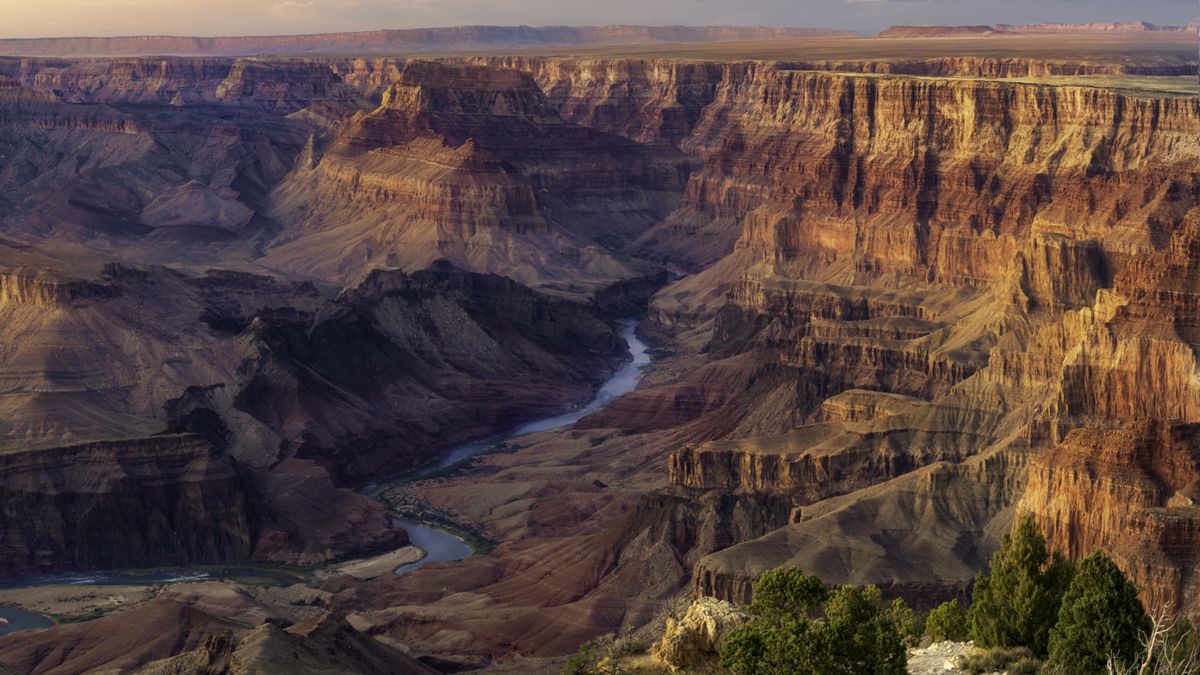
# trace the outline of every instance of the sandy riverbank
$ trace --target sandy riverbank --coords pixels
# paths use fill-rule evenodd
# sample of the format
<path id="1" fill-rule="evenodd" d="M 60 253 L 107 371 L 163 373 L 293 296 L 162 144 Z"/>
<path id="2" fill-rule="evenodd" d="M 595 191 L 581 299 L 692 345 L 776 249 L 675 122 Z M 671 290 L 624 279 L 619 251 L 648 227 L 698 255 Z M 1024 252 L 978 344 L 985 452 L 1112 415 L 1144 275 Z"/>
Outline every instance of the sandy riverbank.
<path id="1" fill-rule="evenodd" d="M 119 608 L 141 603 L 153 598 L 161 589 L 162 585 L 125 585 L 99 586 L 64 584 L 8 589 L 0 589 L 0 605 L 15 606 L 62 621 L 96 617 Z"/>
<path id="2" fill-rule="evenodd" d="M 418 561 L 425 556 L 425 551 L 415 546 L 407 546 L 378 556 L 350 562 L 332 569 L 329 575 L 338 574 L 344 574 L 365 580 L 391 573 L 398 567 Z"/>

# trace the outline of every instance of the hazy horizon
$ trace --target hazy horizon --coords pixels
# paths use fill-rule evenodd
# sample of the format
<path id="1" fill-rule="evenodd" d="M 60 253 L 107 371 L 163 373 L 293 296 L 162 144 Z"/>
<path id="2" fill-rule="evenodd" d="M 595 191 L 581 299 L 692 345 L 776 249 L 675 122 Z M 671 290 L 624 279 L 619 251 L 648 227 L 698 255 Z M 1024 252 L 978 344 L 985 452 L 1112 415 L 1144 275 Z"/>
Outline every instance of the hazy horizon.
<path id="1" fill-rule="evenodd" d="M 37 4 L 20 0 L 0 0 L 5 19 L 0 38 L 163 35 L 218 36 L 293 34 L 470 25 L 713 25 L 815 27 L 856 30 L 868 34 L 894 24 L 994 24 L 998 23 L 1146 21 L 1167 25 L 1186 24 L 1197 19 L 1197 3 L 1192 0 L 1016 0 L 1000 5 L 992 0 L 647 0 L 611 0 L 606 3 L 562 2 L 550 4 L 535 0 L 516 0 L 500 3 L 489 0 L 43 0 Z"/>

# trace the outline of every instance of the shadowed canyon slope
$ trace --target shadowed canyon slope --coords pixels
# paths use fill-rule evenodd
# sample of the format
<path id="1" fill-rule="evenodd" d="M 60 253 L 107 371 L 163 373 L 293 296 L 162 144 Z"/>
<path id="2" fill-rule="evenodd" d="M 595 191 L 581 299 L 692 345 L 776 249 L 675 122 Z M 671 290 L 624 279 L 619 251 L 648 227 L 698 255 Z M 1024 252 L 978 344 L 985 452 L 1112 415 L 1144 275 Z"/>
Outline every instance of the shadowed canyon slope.
<path id="1" fill-rule="evenodd" d="M 385 503 L 459 525 L 495 545 L 488 553 L 369 580 L 334 575 L 318 589 L 327 623 L 248 629 L 220 608 L 166 599 L 126 611 L 131 632 L 173 615 L 178 649 L 116 654 L 97 645 L 108 619 L 0 639 L 0 661 L 47 669 L 44 645 L 58 634 L 80 646 L 63 662 L 170 673 L 193 662 L 263 661 L 290 649 L 319 665 L 325 641 L 348 642 L 361 669 L 405 661 L 395 642 L 435 663 L 541 669 L 595 635 L 649 626 L 681 592 L 745 601 L 756 575 L 773 566 L 795 564 L 833 583 L 873 583 L 921 602 L 962 593 L 1018 513 L 1033 513 L 1056 548 L 1076 558 L 1106 548 L 1146 591 L 1200 615 L 1197 425 L 1200 421 L 1200 113 L 1193 42 L 1168 31 L 1154 37 L 1021 36 L 1029 54 L 1013 54 L 1014 38 L 790 42 L 698 44 L 718 56 L 675 58 L 609 51 L 441 57 L 0 59 L 0 368 L 1 574 L 174 563 L 260 561 L 319 563 L 403 545 L 384 505 L 348 489 L 419 466 L 446 449 L 582 403 L 623 358 L 616 320 L 645 311 L 640 329 L 657 347 L 640 387 L 567 429 L 520 436 L 442 477 L 384 486 Z"/>

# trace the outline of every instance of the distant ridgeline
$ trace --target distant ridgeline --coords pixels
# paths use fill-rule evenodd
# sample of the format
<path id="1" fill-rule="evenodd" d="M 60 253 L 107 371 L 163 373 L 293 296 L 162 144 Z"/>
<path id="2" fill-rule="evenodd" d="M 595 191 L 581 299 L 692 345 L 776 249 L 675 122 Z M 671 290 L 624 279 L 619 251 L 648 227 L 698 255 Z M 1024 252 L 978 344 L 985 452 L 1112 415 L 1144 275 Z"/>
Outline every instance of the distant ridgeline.
<path id="1" fill-rule="evenodd" d="M 584 45 L 702 42 L 827 37 L 858 37 L 856 32 L 817 28 L 707 26 L 657 26 L 612 25 L 608 26 L 467 26 L 281 36 L 240 36 L 218 37 L 151 36 L 0 39 L 0 54 L 27 56 L 78 56 L 151 55 L 224 56 L 322 54 L 414 53 Z"/>
<path id="2" fill-rule="evenodd" d="M 1117 33 L 1179 33 L 1188 32 L 1197 33 L 1200 28 L 1200 23 L 1194 22 L 1186 26 L 1160 26 L 1146 22 L 1107 22 L 1105 23 L 1044 23 L 1015 25 L 1007 24 L 985 25 L 948 25 L 892 26 L 881 32 L 878 37 L 948 37 L 1023 34 L 1098 33 L 1112 34 Z"/>

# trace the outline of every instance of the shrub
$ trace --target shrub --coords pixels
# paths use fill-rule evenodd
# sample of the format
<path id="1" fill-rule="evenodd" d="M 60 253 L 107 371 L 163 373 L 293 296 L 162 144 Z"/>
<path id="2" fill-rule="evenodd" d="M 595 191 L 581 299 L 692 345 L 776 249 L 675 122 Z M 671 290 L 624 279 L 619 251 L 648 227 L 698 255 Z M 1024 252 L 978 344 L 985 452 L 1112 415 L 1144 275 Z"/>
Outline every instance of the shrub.
<path id="1" fill-rule="evenodd" d="M 753 601 L 747 610 L 752 614 L 769 618 L 780 616 L 806 616 L 813 609 L 819 606 L 827 598 L 827 591 L 819 578 L 794 568 L 778 568 L 764 572 L 756 582 L 753 589 Z"/>
<path id="2" fill-rule="evenodd" d="M 610 635 L 584 643 L 576 654 L 569 658 L 560 671 L 562 675 L 624 675 L 627 671 L 624 662 L 627 657 L 645 651 L 644 645 L 628 640 L 619 640 Z"/>
<path id="3" fill-rule="evenodd" d="M 914 647 L 919 644 L 923 631 L 923 621 L 917 616 L 909 605 L 901 598 L 896 598 L 887 607 L 888 614 L 901 637 L 905 647 Z"/>
<path id="4" fill-rule="evenodd" d="M 1014 662 L 1008 666 L 1007 671 L 1008 675 L 1036 675 L 1041 671 L 1042 665 L 1040 661 L 1032 657 L 1024 657 Z"/>
<path id="5" fill-rule="evenodd" d="M 1131 661 L 1141 649 L 1140 638 L 1150 630 L 1150 621 L 1138 597 L 1138 591 L 1109 557 L 1100 551 L 1083 559 L 1062 600 L 1059 620 L 1049 637 L 1050 664 L 1059 672 L 1084 674 L 1104 671 L 1111 656 L 1118 661 Z"/>
<path id="6" fill-rule="evenodd" d="M 1040 662 L 1028 648 L 1022 647 L 1015 648 L 995 648 L 984 650 L 979 650 L 964 657 L 958 667 L 974 675 L 1001 672 L 1013 672 L 1017 666 L 1028 669 L 1033 666 L 1035 674 L 1040 667 Z"/>
<path id="7" fill-rule="evenodd" d="M 1060 555 L 1048 553 L 1043 535 L 1032 518 L 1028 517 L 1020 521 L 1012 533 L 1005 536 L 999 549 L 993 557 L 988 571 L 980 573 L 975 584 L 968 619 L 970 636 L 980 647 L 1027 647 L 1042 658 L 1048 653 L 1050 631 L 1057 621 L 1062 596 L 1071 578 L 1071 567 Z"/>
<path id="8" fill-rule="evenodd" d="M 864 588 L 844 586 L 833 593 L 826 604 L 823 625 L 832 636 L 834 660 L 834 669 L 826 672 L 868 673 L 877 674 L 906 673 L 907 657 L 902 637 L 889 612 L 885 609 L 879 589 L 871 585 Z"/>
<path id="9" fill-rule="evenodd" d="M 927 617 L 925 625 L 925 632 L 933 641 L 937 642 L 949 640 L 961 642 L 967 640 L 969 636 L 967 612 L 959 603 L 957 599 L 953 599 L 940 605 L 932 610 Z"/>
<path id="10" fill-rule="evenodd" d="M 780 584 L 780 577 L 772 577 L 768 583 L 773 587 L 779 585 L 792 590 L 779 594 L 760 594 L 756 583 L 755 594 L 756 613 L 761 617 L 752 624 L 732 631 L 721 647 L 720 666 L 738 675 L 828 675 L 847 674 L 903 675 L 906 671 L 906 656 L 902 638 L 892 618 L 891 607 L 884 604 L 879 590 L 873 586 L 862 588 L 844 586 L 828 596 L 822 620 L 810 619 L 806 614 L 813 608 L 806 599 L 814 597 L 810 577 L 790 576 L 791 582 Z M 767 598 L 781 598 L 783 605 L 767 602 Z"/>

